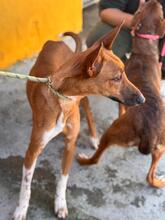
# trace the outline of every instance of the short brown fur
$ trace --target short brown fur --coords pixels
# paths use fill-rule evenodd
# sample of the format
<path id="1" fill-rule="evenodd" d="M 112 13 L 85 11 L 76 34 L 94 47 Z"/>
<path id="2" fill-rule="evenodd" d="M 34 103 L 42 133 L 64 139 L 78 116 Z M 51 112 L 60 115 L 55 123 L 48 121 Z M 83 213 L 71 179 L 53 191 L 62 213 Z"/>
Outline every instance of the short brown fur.
<path id="1" fill-rule="evenodd" d="M 50 41 L 46 42 L 42 50 L 39 55 L 37 60 L 30 73 L 30 75 L 45 77 L 49 76 L 52 82 L 53 88 L 63 95 L 68 96 L 72 100 L 62 100 L 52 94 L 48 89 L 46 85 L 32 82 L 27 82 L 27 94 L 30 105 L 32 109 L 33 117 L 33 124 L 30 144 L 26 153 L 24 163 L 24 167 L 27 169 L 31 169 L 40 154 L 47 144 L 55 135 L 50 137 L 49 140 L 44 140 L 44 134 L 57 126 L 59 117 L 63 114 L 62 123 L 65 125 L 61 132 L 63 132 L 65 136 L 65 146 L 64 155 L 62 161 L 62 175 L 67 176 L 71 167 L 72 161 L 74 157 L 76 142 L 80 126 L 79 103 L 82 98 L 88 95 L 98 95 L 111 96 L 115 97 L 122 102 L 127 104 L 132 105 L 144 102 L 144 98 L 141 93 L 127 78 L 124 70 L 124 66 L 118 58 L 111 52 L 111 47 L 121 27 L 122 26 L 116 28 L 110 33 L 109 33 L 90 48 L 84 52 L 73 53 L 65 43 L 61 42 Z M 67 217 L 67 208 L 62 208 L 56 211 L 59 217 Z M 120 83 L 116 83 L 117 78 L 121 78 Z M 71 35 L 75 38 L 74 34 L 68 34 Z"/>
<path id="2" fill-rule="evenodd" d="M 165 150 L 165 111 L 164 104 L 161 98 L 160 93 L 161 71 L 160 71 L 158 47 L 158 40 L 155 41 L 143 39 L 136 36 L 136 32 L 143 34 L 155 34 L 162 37 L 165 32 L 165 22 L 163 19 L 163 13 L 161 5 L 156 0 L 151 0 L 142 7 L 140 11 L 136 13 L 134 17 L 132 30 L 134 33 L 132 54 L 130 59 L 126 65 L 126 72 L 129 80 L 137 86 L 146 98 L 146 102 L 141 105 L 127 108 L 125 113 L 124 107 L 119 108 L 122 112 L 120 115 L 119 119 L 115 120 L 113 124 L 106 130 L 101 139 L 98 150 L 96 152 L 93 156 L 89 158 L 80 154 L 77 161 L 82 165 L 87 165 L 96 164 L 101 156 L 108 146 L 115 145 L 125 146 L 125 147 L 137 145 L 140 152 L 144 154 L 152 153 L 152 164 L 147 176 L 147 179 L 150 184 L 155 187 L 161 187 L 165 186 L 165 182 L 156 177 L 156 169 L 159 161 Z"/>

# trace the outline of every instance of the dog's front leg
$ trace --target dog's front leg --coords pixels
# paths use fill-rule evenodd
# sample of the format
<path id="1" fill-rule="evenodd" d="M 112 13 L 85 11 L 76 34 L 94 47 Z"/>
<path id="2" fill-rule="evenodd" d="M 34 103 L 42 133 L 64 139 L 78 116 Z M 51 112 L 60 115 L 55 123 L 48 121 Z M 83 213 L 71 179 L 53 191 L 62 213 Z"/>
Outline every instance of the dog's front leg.
<path id="1" fill-rule="evenodd" d="M 36 125 L 39 120 L 36 120 L 32 123 L 36 126 L 33 126 L 31 138 L 31 142 L 25 156 L 23 168 L 23 172 L 21 188 L 20 193 L 19 202 L 18 206 L 15 211 L 13 216 L 13 220 L 24 220 L 26 219 L 26 215 L 29 204 L 30 197 L 31 191 L 31 183 L 36 163 L 38 157 L 49 141 L 58 134 L 62 131 L 65 125 L 63 121 L 64 115 L 63 117 L 63 113 L 62 112 L 54 126 L 54 117 L 51 117 L 51 114 L 48 114 L 47 118 L 47 120 L 45 123 L 45 127 L 38 125 Z M 40 118 L 41 120 L 41 116 L 40 114 Z M 48 117 L 49 115 L 50 117 L 49 119 Z M 43 117 L 44 119 L 44 114 Z"/>
<path id="2" fill-rule="evenodd" d="M 77 136 L 78 136 L 80 125 L 79 110 L 76 111 L 78 112 L 73 114 L 75 115 L 67 121 L 65 129 L 66 140 L 64 153 L 62 163 L 62 173 L 59 181 L 56 188 L 55 203 L 55 212 L 59 218 L 66 218 L 68 214 L 66 199 L 66 192 L 68 177 L 69 172 L 71 167 L 75 152 Z"/>
<path id="3" fill-rule="evenodd" d="M 110 143 L 109 135 L 107 131 L 102 137 L 100 141 L 99 147 L 98 148 L 95 152 L 91 157 L 89 157 L 82 153 L 78 155 L 77 160 L 80 165 L 92 165 L 97 164 L 99 160 L 104 152 L 108 147 Z"/>
<path id="4" fill-rule="evenodd" d="M 163 155 L 165 151 L 165 146 L 159 145 L 154 149 L 152 151 L 152 161 L 150 169 L 147 176 L 147 180 L 149 183 L 151 185 L 157 188 L 165 187 L 165 176 L 156 176 L 156 172 L 158 164 Z"/>
<path id="5" fill-rule="evenodd" d="M 31 193 L 31 183 L 32 179 L 36 164 L 37 158 L 41 152 L 44 147 L 40 142 L 40 144 L 34 141 L 32 141 L 26 153 L 25 160 L 24 158 L 23 170 L 21 188 L 20 193 L 18 206 L 15 211 L 13 216 L 13 220 L 25 220 L 29 204 L 30 197 Z"/>
<path id="6" fill-rule="evenodd" d="M 93 155 L 89 157 L 84 154 L 79 154 L 77 158 L 78 163 L 81 165 L 93 165 L 98 163 L 101 157 L 107 148 L 113 146 L 111 145 L 128 146 L 130 142 L 134 143 L 135 136 L 132 128 L 132 124 L 131 123 L 127 123 L 127 119 L 125 115 L 122 115 L 124 116 L 120 118 L 113 122 L 113 123 L 105 132 L 101 138 L 100 143 L 98 148 Z"/>

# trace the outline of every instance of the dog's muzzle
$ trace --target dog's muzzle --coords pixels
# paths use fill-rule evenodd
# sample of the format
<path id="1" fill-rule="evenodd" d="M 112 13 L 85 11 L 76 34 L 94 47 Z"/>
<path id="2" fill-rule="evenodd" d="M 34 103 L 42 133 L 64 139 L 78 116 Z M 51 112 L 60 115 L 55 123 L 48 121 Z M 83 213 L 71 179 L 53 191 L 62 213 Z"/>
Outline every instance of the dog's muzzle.
<path id="1" fill-rule="evenodd" d="M 110 98 L 112 100 L 125 105 L 129 106 L 143 104 L 145 101 L 145 97 L 142 95 L 138 96 L 140 95 L 134 95 L 130 98 L 125 100 L 120 100 L 119 98 L 112 96 L 107 97 Z"/>
<path id="2" fill-rule="evenodd" d="M 128 99 L 125 100 L 125 102 L 123 102 L 124 104 L 129 106 L 143 104 L 145 101 L 145 97 L 142 95 L 134 95 Z"/>

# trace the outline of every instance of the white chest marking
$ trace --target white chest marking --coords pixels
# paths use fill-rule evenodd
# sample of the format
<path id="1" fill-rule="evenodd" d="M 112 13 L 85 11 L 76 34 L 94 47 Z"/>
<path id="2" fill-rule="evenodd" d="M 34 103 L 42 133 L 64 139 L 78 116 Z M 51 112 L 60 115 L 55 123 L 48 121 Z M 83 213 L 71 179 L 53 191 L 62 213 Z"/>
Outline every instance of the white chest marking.
<path id="1" fill-rule="evenodd" d="M 75 96 L 68 96 L 68 98 L 69 98 L 73 101 L 77 101 L 77 97 Z"/>
<path id="2" fill-rule="evenodd" d="M 45 146 L 50 140 L 56 136 L 61 132 L 62 132 L 65 125 L 64 120 L 64 116 L 63 112 L 62 112 L 59 117 L 57 121 L 56 126 L 50 130 L 45 132 L 43 136 L 43 146 Z"/>

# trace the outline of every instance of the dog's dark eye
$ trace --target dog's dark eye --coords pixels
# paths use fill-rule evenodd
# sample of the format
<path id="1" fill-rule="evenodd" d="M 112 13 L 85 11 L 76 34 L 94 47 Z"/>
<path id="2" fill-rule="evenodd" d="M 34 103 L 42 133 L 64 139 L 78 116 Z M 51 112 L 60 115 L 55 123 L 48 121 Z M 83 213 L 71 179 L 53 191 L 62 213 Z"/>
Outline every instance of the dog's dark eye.
<path id="1" fill-rule="evenodd" d="M 122 78 L 122 74 L 118 75 L 111 79 L 112 80 L 116 82 L 119 82 Z"/>

